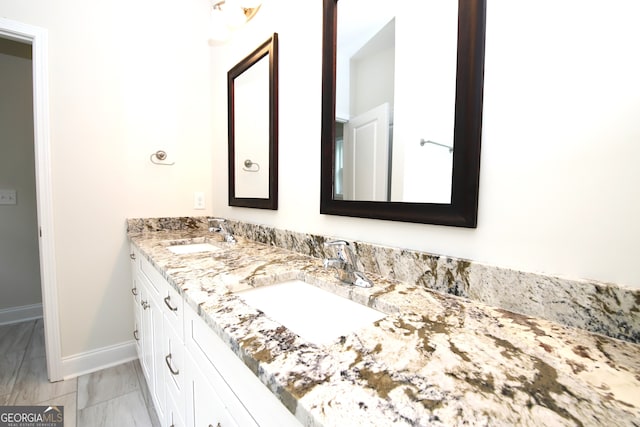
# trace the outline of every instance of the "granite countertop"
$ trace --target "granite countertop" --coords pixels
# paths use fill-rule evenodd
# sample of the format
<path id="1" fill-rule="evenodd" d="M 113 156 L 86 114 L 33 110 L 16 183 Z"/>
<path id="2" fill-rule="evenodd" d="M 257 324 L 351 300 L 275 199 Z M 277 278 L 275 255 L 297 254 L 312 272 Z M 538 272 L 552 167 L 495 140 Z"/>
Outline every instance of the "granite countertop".
<path id="1" fill-rule="evenodd" d="M 443 294 L 369 274 L 375 286 L 367 289 L 341 285 L 332 272 L 322 269 L 322 260 L 240 238 L 236 244 L 223 243 L 220 235 L 199 231 L 168 232 L 129 233 L 130 240 L 225 342 L 302 423 L 309 426 L 456 425 L 640 426 L 640 345 L 635 344 L 487 306 L 462 298 Z M 386 313 L 386 318 L 324 346 L 310 343 L 245 303 L 231 290 L 273 283 L 298 278 Z M 167 249 L 169 242 L 203 242 L 207 238 L 223 249 L 217 252 L 176 255 Z"/>

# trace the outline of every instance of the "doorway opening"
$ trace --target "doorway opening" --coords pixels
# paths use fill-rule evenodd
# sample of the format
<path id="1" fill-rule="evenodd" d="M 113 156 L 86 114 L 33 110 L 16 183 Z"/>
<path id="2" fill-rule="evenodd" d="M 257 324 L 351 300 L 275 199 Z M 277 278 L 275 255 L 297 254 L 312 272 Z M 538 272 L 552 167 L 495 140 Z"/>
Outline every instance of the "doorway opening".
<path id="1" fill-rule="evenodd" d="M 0 18 L 0 39 L 8 40 L 13 45 L 27 44 L 31 46 L 32 97 L 33 133 L 33 163 L 35 175 L 35 190 L 37 227 L 36 234 L 39 259 L 40 282 L 45 333 L 45 344 L 48 376 L 50 381 L 62 381 L 60 340 L 54 250 L 53 217 L 51 182 L 49 123 L 48 82 L 47 61 L 48 54 L 47 41 L 47 30 L 7 19 Z"/>

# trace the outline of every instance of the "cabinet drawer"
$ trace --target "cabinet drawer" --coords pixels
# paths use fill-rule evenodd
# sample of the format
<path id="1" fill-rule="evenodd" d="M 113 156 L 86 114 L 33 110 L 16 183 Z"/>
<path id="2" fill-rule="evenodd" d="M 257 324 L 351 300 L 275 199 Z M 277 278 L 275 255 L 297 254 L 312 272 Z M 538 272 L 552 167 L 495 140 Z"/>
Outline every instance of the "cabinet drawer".
<path id="1" fill-rule="evenodd" d="M 154 266 L 138 253 L 134 252 L 139 269 L 134 279 L 136 290 L 139 294 L 141 286 L 147 288 L 150 294 L 159 302 L 158 307 L 169 320 L 172 326 L 178 334 L 179 337 L 182 341 L 184 337 L 183 316 L 183 298 L 167 281 Z"/>
<path id="2" fill-rule="evenodd" d="M 162 291 L 165 284 L 167 284 L 166 280 L 146 258 L 138 253 L 137 255 L 137 261 L 138 269 L 151 285 L 151 290 L 155 292 L 156 296 L 162 295 Z"/>
<path id="3" fill-rule="evenodd" d="M 162 368 L 164 371 L 165 385 L 169 394 L 172 395 L 177 402 L 184 398 L 185 357 L 185 350 L 183 342 L 174 329 L 165 317 L 163 344 L 163 359 Z"/>
<path id="4" fill-rule="evenodd" d="M 178 337 L 182 342 L 184 337 L 183 318 L 183 299 L 179 294 L 172 286 L 165 282 L 162 291 L 162 300 L 161 309 L 163 312 L 167 321 L 178 335 Z"/>

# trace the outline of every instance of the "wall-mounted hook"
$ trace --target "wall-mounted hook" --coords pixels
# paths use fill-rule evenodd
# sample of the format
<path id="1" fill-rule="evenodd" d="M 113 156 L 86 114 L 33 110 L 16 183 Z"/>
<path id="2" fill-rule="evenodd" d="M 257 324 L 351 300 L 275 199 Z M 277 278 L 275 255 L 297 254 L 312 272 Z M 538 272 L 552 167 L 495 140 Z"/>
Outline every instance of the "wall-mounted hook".
<path id="1" fill-rule="evenodd" d="M 249 172 L 257 172 L 261 169 L 260 168 L 259 164 L 251 161 L 249 158 L 244 161 L 244 165 L 243 170 Z"/>
<path id="2" fill-rule="evenodd" d="M 155 164 L 159 165 L 163 165 L 170 166 L 175 164 L 175 162 L 170 162 L 172 163 L 163 162 L 167 159 L 167 155 L 168 156 L 166 152 L 162 150 L 158 150 L 150 156 L 150 161 Z"/>

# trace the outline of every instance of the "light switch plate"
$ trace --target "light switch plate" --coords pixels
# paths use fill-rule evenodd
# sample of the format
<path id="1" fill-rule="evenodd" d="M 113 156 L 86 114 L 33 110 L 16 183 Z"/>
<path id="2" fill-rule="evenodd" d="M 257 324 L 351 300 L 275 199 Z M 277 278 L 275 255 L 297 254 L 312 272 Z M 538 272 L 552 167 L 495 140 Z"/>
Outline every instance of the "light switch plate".
<path id="1" fill-rule="evenodd" d="M 4 189 L 0 189 L 0 205 L 16 205 L 17 203 L 17 199 L 16 190 Z"/>
<path id="2" fill-rule="evenodd" d="M 205 199 L 204 192 L 194 192 L 194 209 L 205 209 Z"/>

